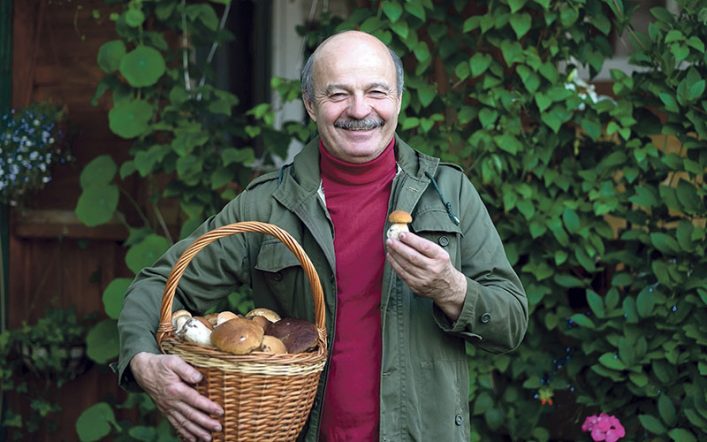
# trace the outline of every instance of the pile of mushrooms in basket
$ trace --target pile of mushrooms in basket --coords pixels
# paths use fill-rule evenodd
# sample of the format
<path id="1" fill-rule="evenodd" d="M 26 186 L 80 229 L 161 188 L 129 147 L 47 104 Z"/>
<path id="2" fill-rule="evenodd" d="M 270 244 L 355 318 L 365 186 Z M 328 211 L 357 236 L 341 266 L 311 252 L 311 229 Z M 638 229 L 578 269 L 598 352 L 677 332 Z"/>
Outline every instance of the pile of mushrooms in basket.
<path id="1" fill-rule="evenodd" d="M 227 311 L 200 316 L 194 316 L 186 310 L 175 311 L 172 315 L 172 325 L 178 338 L 199 345 L 215 347 L 222 351 L 238 355 L 244 355 L 253 352 L 262 352 L 274 354 L 299 353 L 315 350 L 317 346 L 318 333 L 315 325 L 305 320 L 290 318 L 282 318 L 272 310 L 264 308 L 255 308 L 243 316 Z"/>

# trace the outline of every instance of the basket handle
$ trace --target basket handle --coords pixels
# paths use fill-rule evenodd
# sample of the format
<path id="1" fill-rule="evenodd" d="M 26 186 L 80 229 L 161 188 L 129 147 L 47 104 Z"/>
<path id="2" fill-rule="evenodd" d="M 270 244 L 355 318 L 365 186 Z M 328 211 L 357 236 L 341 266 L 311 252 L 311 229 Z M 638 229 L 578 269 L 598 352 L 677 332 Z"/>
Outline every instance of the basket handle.
<path id="1" fill-rule="evenodd" d="M 182 254 L 174 266 L 166 282 L 163 294 L 159 326 L 156 334 L 157 342 L 161 345 L 162 341 L 173 332 L 171 319 L 173 300 L 180 279 L 191 261 L 199 251 L 211 243 L 223 237 L 245 232 L 258 232 L 268 234 L 275 237 L 285 244 L 295 255 L 301 264 L 311 285 L 314 304 L 315 325 L 321 330 L 325 330 L 324 298 L 321 284 L 317 273 L 311 261 L 301 246 L 289 233 L 275 225 L 261 222 L 255 221 L 251 222 L 241 222 L 225 225 L 207 232 L 195 240 Z"/>

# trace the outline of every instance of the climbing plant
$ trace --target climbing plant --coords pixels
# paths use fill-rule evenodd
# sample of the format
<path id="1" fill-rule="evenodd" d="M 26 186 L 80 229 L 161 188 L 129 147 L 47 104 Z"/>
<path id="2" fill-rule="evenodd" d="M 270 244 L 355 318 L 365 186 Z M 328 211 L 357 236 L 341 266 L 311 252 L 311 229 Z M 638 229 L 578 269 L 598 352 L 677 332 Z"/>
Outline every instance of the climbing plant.
<path id="1" fill-rule="evenodd" d="M 236 95 L 214 84 L 212 61 L 218 47 L 233 37 L 225 26 L 231 6 L 229 0 L 196 1 L 174 0 L 127 0 L 109 17 L 115 25 L 117 38 L 102 44 L 97 54 L 97 63 L 104 75 L 97 87 L 93 102 L 108 107 L 107 118 L 111 132 L 130 144 L 127 156 L 100 155 L 89 162 L 81 172 L 80 182 L 82 190 L 74 212 L 87 226 L 97 226 L 116 219 L 124 224 L 128 231 L 125 260 L 128 269 L 134 273 L 155 261 L 175 240 L 185 236 L 237 194 L 247 182 L 263 170 L 272 167 L 271 153 L 284 157 L 291 137 L 307 137 L 301 123 L 288 123 L 279 131 L 273 128 L 274 110 L 268 103 L 262 103 L 244 112 L 233 112 L 239 101 Z M 159 421 L 154 405 L 146 395 L 131 395 L 124 404 L 101 402 L 87 408 L 76 424 L 80 440 L 98 440 L 109 434 L 126 439 L 151 440 L 169 436 L 167 421 Z M 122 277 L 109 282 L 103 294 L 106 318 L 94 326 L 87 336 L 88 354 L 96 363 L 107 364 L 118 356 L 117 320 L 130 278 Z M 131 425 L 116 418 L 115 409 L 132 407 L 139 404 L 142 425 Z M 273 79 L 273 88 L 285 97 L 292 96 L 292 82 Z M 250 301 L 241 293 L 235 293 L 228 299 L 233 308 L 247 309 Z M 136 199 L 135 182 L 142 197 Z"/>
<path id="2" fill-rule="evenodd" d="M 507 355 L 487 355 L 470 347 L 472 440 L 491 440 L 503 433 L 513 440 L 579 439 L 583 417 L 598 411 L 615 414 L 626 428 L 626 439 L 695 441 L 707 430 L 707 406 L 704 395 L 707 358 L 702 350 L 707 340 L 705 232 L 705 50 L 707 9 L 701 1 L 677 1 L 678 13 L 657 6 L 650 10 L 652 21 L 646 34 L 639 34 L 629 23 L 638 2 L 615 0 L 491 0 L 484 2 L 413 0 L 369 1 L 332 30 L 359 29 L 377 35 L 403 57 L 407 75 L 399 133 L 416 148 L 462 165 L 480 192 L 503 239 L 509 259 L 522 278 L 530 303 L 530 324 L 524 343 Z M 614 42 L 621 34 L 634 45 L 630 61 L 634 73 L 611 70 L 611 90 L 600 96 L 592 82 L 613 52 Z"/>

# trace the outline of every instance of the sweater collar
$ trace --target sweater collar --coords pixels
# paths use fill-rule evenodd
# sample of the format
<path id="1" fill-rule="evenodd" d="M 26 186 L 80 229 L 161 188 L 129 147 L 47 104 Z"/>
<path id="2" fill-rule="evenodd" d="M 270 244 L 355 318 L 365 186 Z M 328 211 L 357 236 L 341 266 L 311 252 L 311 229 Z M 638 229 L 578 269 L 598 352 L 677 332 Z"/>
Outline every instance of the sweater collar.
<path id="1" fill-rule="evenodd" d="M 320 163 L 320 167 L 322 179 L 334 181 L 340 184 L 360 185 L 373 183 L 383 179 L 388 178 L 395 174 L 396 167 L 395 152 L 394 148 L 395 140 L 394 137 L 379 156 L 372 160 L 364 163 L 353 163 L 337 158 L 330 153 L 321 141 L 319 142 Z"/>

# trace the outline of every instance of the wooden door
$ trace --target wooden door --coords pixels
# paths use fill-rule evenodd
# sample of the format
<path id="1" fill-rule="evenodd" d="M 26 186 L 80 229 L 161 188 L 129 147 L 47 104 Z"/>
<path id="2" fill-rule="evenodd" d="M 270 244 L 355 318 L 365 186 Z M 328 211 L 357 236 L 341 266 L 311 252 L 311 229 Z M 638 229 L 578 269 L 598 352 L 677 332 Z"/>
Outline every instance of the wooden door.
<path id="1" fill-rule="evenodd" d="M 19 327 L 24 320 L 32 324 L 50 308 L 73 306 L 79 315 L 95 314 L 103 319 L 102 293 L 106 285 L 116 276 L 130 276 L 123 262 L 124 250 L 121 244 L 127 232 L 118 222 L 91 229 L 81 225 L 73 213 L 79 193 L 79 174 L 82 167 L 97 155 L 108 153 L 118 156 L 127 149 L 127 144 L 109 132 L 105 107 L 91 105 L 91 99 L 102 76 L 96 62 L 96 55 L 101 43 L 115 38 L 113 22 L 108 19 L 110 11 L 104 0 L 15 0 L 13 4 L 13 67 L 12 102 L 15 109 L 36 101 L 49 100 L 68 108 L 69 127 L 74 133 L 72 149 L 76 162 L 55 168 L 53 181 L 29 200 L 26 207 L 10 209 L 9 260 L 9 292 L 7 302 L 7 321 L 10 328 Z M 41 430 L 38 434 L 21 436 L 23 440 L 42 441 L 78 441 L 75 429 L 76 420 L 83 410 L 94 403 L 109 398 L 120 399 L 125 395 L 117 386 L 116 376 L 104 367 L 94 366 L 86 372 L 60 389 L 50 389 L 47 398 L 58 403 L 64 409 L 51 417 L 57 427 L 56 431 Z M 10 405 L 22 407 L 29 412 L 22 400 L 12 399 Z M 32 380 L 32 385 L 41 386 L 42 380 Z M 8 440 L 13 440 L 12 434 L 6 434 Z"/>

